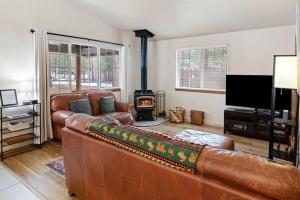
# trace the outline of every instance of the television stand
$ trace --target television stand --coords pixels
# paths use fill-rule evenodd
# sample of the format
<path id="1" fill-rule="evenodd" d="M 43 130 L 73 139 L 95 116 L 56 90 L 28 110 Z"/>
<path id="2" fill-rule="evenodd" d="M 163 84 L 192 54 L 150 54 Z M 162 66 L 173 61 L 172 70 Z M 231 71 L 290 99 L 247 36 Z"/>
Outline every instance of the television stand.
<path id="1" fill-rule="evenodd" d="M 270 130 L 271 113 L 266 110 L 261 110 L 255 109 L 257 110 L 243 109 L 230 107 L 224 110 L 224 134 L 229 133 L 258 139 L 269 140 Z M 275 135 L 275 141 L 287 141 L 288 139 L 285 134 L 281 135 Z"/>

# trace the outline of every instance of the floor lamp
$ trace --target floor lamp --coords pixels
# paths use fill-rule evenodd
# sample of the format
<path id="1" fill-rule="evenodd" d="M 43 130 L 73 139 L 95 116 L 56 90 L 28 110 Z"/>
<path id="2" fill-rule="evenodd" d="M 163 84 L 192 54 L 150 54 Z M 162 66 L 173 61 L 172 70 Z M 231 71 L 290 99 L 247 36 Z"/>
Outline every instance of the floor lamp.
<path id="1" fill-rule="evenodd" d="M 274 134 L 274 125 L 276 98 L 276 88 L 285 89 L 297 89 L 297 56 L 293 55 L 274 55 L 273 77 L 272 97 L 271 102 L 271 119 L 270 132 L 269 155 L 269 159 L 273 159 L 274 155 L 273 156 Z M 292 102 L 291 115 L 291 120 L 296 122 L 297 124 L 298 104 L 298 97 L 297 99 L 296 97 L 297 101 Z M 298 149 L 294 149 L 295 152 Z"/>

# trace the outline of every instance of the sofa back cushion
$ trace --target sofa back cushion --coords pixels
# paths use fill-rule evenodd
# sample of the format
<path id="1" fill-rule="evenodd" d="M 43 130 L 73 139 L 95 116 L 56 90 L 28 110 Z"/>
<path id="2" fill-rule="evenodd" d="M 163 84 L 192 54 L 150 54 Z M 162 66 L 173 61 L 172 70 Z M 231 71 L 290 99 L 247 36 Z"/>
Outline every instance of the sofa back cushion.
<path id="1" fill-rule="evenodd" d="M 112 91 L 104 90 L 103 91 L 99 91 L 91 92 L 87 94 L 91 104 L 92 111 L 92 115 L 95 116 L 99 115 L 101 114 L 100 103 L 100 98 L 103 97 L 113 96 L 114 99 L 116 100 L 116 99 Z"/>
<path id="2" fill-rule="evenodd" d="M 83 93 L 71 93 L 69 94 L 61 94 L 55 95 L 51 97 L 51 111 L 54 112 L 60 110 L 70 110 L 69 102 L 72 101 L 74 101 L 82 99 L 87 98 L 87 95 Z"/>
<path id="3" fill-rule="evenodd" d="M 77 101 L 71 101 L 69 102 L 70 110 L 73 112 L 77 113 L 81 113 L 89 115 L 93 114 L 91 112 L 91 111 L 89 99 L 85 98 L 87 99 L 75 100 Z"/>

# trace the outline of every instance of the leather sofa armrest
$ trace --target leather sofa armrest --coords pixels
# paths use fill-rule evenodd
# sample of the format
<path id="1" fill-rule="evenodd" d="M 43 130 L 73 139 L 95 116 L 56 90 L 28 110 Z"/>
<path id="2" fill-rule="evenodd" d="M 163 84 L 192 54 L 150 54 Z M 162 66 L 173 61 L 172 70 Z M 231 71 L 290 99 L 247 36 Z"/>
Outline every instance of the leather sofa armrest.
<path id="1" fill-rule="evenodd" d="M 115 102 L 115 107 L 117 112 L 132 112 L 133 108 L 133 105 L 129 103 L 117 102 Z"/>
<path id="2" fill-rule="evenodd" d="M 75 113 L 66 119 L 66 127 L 79 132 L 83 133 L 87 132 L 87 126 L 91 120 L 94 120 L 98 118 L 89 115 L 77 113 Z"/>
<path id="3" fill-rule="evenodd" d="M 58 110 L 60 111 L 53 112 L 52 115 L 52 122 L 63 126 L 65 125 L 65 122 L 68 117 L 74 114 L 75 113 L 70 111 L 64 110 Z"/>
<path id="4" fill-rule="evenodd" d="M 263 158 L 257 156 L 226 150 L 217 149 L 208 147 L 204 147 L 197 162 L 197 170 L 200 175 L 203 176 L 212 178 L 224 183 L 238 186 L 256 193 L 275 199 L 297 200 L 300 196 L 300 171 L 296 168 L 292 166 L 278 164 L 276 163 L 270 162 Z"/>

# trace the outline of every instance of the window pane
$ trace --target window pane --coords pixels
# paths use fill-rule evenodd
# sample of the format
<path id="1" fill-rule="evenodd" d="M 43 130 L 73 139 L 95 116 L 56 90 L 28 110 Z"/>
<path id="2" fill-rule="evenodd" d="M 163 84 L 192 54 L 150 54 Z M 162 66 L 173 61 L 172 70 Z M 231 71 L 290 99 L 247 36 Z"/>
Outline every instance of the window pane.
<path id="1" fill-rule="evenodd" d="M 68 53 L 68 45 L 66 44 L 60 44 L 60 53 Z"/>
<path id="2" fill-rule="evenodd" d="M 48 47 L 49 52 L 59 52 L 59 45 L 55 44 L 49 44 Z"/>
<path id="3" fill-rule="evenodd" d="M 75 55 L 80 55 L 80 47 L 81 46 L 72 44 L 71 47 L 71 53 Z"/>
<path id="4" fill-rule="evenodd" d="M 99 88 L 98 87 L 99 77 L 99 65 L 98 61 L 97 48 L 95 47 L 91 47 L 88 49 L 90 49 L 89 66 L 89 74 L 90 84 L 90 88 L 95 89 Z"/>
<path id="5" fill-rule="evenodd" d="M 183 50 L 181 50 L 178 54 L 178 65 L 179 82 L 179 86 L 182 87 L 190 87 L 190 65 L 189 67 L 190 61 L 190 51 L 187 49 Z"/>
<path id="6" fill-rule="evenodd" d="M 87 46 L 80 46 L 80 65 L 80 76 L 81 84 L 80 89 L 88 89 L 89 87 L 89 79 L 88 75 L 89 71 L 89 47 Z"/>
<path id="7" fill-rule="evenodd" d="M 63 92 L 72 90 L 71 89 L 71 77 L 72 79 L 70 68 L 70 60 L 68 44 L 61 43 L 53 41 L 49 41 L 48 48 L 49 52 L 48 53 L 48 62 L 50 70 L 50 76 L 49 74 L 50 82 L 50 92 L 58 92 L 63 91 Z"/>
<path id="8" fill-rule="evenodd" d="M 206 49 L 205 53 L 206 55 L 207 65 L 206 63 L 203 77 L 204 79 L 203 84 L 203 88 L 212 89 L 225 89 L 226 68 L 227 64 L 227 52 L 226 48 L 222 47 L 224 48 L 216 48 Z"/>
<path id="9" fill-rule="evenodd" d="M 119 79 L 120 63 L 119 61 L 120 59 L 118 50 L 105 49 L 101 48 L 100 51 L 100 87 L 103 88 L 119 87 Z"/>
<path id="10" fill-rule="evenodd" d="M 80 69 L 81 73 L 80 77 L 81 81 L 81 89 L 97 89 L 98 87 L 99 74 L 98 69 L 99 69 L 98 62 L 97 48 L 95 47 L 85 46 L 81 46 L 81 62 Z"/>
<path id="11" fill-rule="evenodd" d="M 64 53 L 68 53 L 68 44 L 65 44 L 53 41 L 50 41 L 48 45 L 48 51 L 51 52 Z"/>
<path id="12" fill-rule="evenodd" d="M 71 87 L 73 91 L 76 90 L 76 82 L 77 78 L 79 81 L 80 77 L 80 72 L 78 75 L 77 72 L 79 71 L 80 67 L 80 47 L 81 46 L 72 44 L 71 47 L 71 79 Z"/>
<path id="13" fill-rule="evenodd" d="M 193 49 L 191 50 L 190 51 L 190 60 L 189 58 L 190 64 L 190 87 L 193 88 L 200 88 L 201 86 L 200 82 L 201 78 L 201 50 L 199 49 Z"/>

